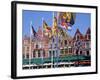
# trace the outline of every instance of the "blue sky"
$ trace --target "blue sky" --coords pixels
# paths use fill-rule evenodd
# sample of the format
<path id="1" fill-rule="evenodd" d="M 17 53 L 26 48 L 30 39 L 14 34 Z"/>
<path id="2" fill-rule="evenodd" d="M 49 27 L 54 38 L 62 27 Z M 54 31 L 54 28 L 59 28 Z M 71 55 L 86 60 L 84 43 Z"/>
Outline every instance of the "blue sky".
<path id="1" fill-rule="evenodd" d="M 42 18 L 45 20 L 48 25 L 48 26 L 52 26 L 53 18 L 53 12 L 49 11 L 35 11 L 27 10 L 23 10 L 22 14 L 23 16 L 22 15 L 23 28 L 22 32 L 24 33 L 22 33 L 24 37 L 24 35 L 29 35 L 30 31 L 30 24 L 32 20 L 32 24 L 36 32 L 38 29 L 38 28 L 42 26 Z M 81 33 L 85 34 L 87 29 L 89 28 L 87 27 L 91 27 L 91 14 L 87 13 L 76 13 L 76 15 L 75 24 L 72 26 L 72 30 L 67 32 L 69 33 L 68 34 L 72 36 L 74 36 L 75 33 L 77 28 L 79 29 Z"/>

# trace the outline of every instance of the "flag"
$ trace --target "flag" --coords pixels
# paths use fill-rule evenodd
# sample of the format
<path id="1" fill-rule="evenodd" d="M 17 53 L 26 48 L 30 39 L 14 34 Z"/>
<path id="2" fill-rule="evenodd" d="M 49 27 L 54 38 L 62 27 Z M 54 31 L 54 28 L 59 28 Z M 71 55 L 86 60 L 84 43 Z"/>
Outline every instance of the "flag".
<path id="1" fill-rule="evenodd" d="M 51 30 L 50 26 L 49 28 L 47 24 L 44 20 L 43 23 L 43 27 L 44 31 L 49 32 Z"/>
<path id="2" fill-rule="evenodd" d="M 51 30 L 50 26 L 49 28 L 47 24 L 44 20 L 43 23 L 43 28 L 44 32 L 49 32 Z"/>
<path id="3" fill-rule="evenodd" d="M 35 38 L 36 36 L 36 32 L 33 26 L 32 27 L 32 32 L 34 36 Z"/>
<path id="4" fill-rule="evenodd" d="M 58 18 L 54 17 L 54 28 L 57 28 L 57 19 Z"/>
<path id="5" fill-rule="evenodd" d="M 68 29 L 68 26 L 66 22 L 67 15 L 66 17 L 66 12 L 61 12 L 60 15 L 60 26 L 65 29 Z"/>
<path id="6" fill-rule="evenodd" d="M 75 22 L 75 14 L 73 13 L 67 13 L 66 23 L 69 23 L 69 25 L 73 25 Z"/>
<path id="7" fill-rule="evenodd" d="M 60 26 L 65 29 L 70 30 L 71 30 L 72 25 L 75 23 L 75 13 L 67 12 L 61 12 L 59 16 L 61 17 L 59 17 L 60 19 Z"/>
<path id="8" fill-rule="evenodd" d="M 54 19 L 52 30 L 52 35 L 56 35 L 58 31 L 58 29 L 57 18 L 55 16 Z"/>
<path id="9" fill-rule="evenodd" d="M 51 28 L 49 27 L 45 21 L 43 21 L 43 30 L 44 34 L 49 36 L 50 32 L 51 32 Z"/>

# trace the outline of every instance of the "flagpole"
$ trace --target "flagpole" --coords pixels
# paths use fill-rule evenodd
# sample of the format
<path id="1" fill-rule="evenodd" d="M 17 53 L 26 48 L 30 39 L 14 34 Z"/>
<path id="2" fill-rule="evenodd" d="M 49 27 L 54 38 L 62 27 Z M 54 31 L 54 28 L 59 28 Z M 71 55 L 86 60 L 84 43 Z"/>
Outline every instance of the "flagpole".
<path id="1" fill-rule="evenodd" d="M 53 43 L 52 46 L 52 60 L 51 58 L 52 64 L 52 69 L 53 67 Z M 53 23 L 52 27 L 54 27 L 54 11 L 53 14 Z"/>
<path id="2" fill-rule="evenodd" d="M 42 38 L 43 36 L 43 22 L 44 18 L 42 18 Z"/>
<path id="3" fill-rule="evenodd" d="M 43 43 L 41 44 L 42 48 L 42 68 L 43 66 L 43 52 L 44 54 L 43 49 Z M 42 39 L 43 39 L 43 22 L 44 18 L 42 18 Z M 43 40 L 42 40 L 42 41 L 43 41 Z"/>
<path id="4" fill-rule="evenodd" d="M 31 32 L 32 20 L 30 23 L 30 48 L 29 52 L 30 50 L 29 55 L 29 65 L 31 65 L 31 38 L 32 30 Z"/>
<path id="5" fill-rule="evenodd" d="M 58 67 L 58 58 L 59 58 L 58 44 L 59 42 L 58 42 L 59 40 L 58 40 L 58 32 L 57 32 L 57 53 L 56 54 L 57 54 L 57 67 Z M 57 28 L 58 28 L 58 20 L 59 18 L 58 17 L 59 17 L 59 15 L 57 11 Z M 58 30 L 57 31 L 58 31 Z"/>

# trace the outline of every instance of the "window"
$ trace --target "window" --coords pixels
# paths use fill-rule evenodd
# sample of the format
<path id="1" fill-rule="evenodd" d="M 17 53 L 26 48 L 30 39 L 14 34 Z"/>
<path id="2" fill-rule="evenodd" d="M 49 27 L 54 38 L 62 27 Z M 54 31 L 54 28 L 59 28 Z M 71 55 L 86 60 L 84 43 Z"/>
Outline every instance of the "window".
<path id="1" fill-rule="evenodd" d="M 72 48 L 69 48 L 69 53 L 72 53 Z"/>
<path id="2" fill-rule="evenodd" d="M 89 42 L 86 43 L 87 48 L 90 48 Z"/>
<path id="3" fill-rule="evenodd" d="M 80 51 L 80 55 L 82 55 L 82 51 Z"/>
<path id="4" fill-rule="evenodd" d="M 43 57 L 45 57 L 45 51 L 43 51 Z"/>
<path id="5" fill-rule="evenodd" d="M 87 34 L 87 38 L 89 41 L 90 37 L 90 34 Z"/>
<path id="6" fill-rule="evenodd" d="M 29 47 L 26 47 L 27 51 L 29 51 Z"/>
<path id="7" fill-rule="evenodd" d="M 55 44 L 55 49 L 57 46 L 57 44 Z"/>
<path id="8" fill-rule="evenodd" d="M 65 54 L 69 53 L 68 52 L 68 49 L 65 49 Z"/>
<path id="9" fill-rule="evenodd" d="M 54 43 L 54 39 L 53 37 L 53 41 Z"/>
<path id="10" fill-rule="evenodd" d="M 62 48 L 61 53 L 62 54 L 64 54 L 64 50 Z"/>
<path id="11" fill-rule="evenodd" d="M 78 50 L 76 50 L 76 55 L 78 55 Z"/>
<path id="12" fill-rule="evenodd" d="M 29 59 L 29 53 L 27 53 L 26 58 Z"/>
<path id="13" fill-rule="evenodd" d="M 41 57 L 40 52 L 39 50 L 38 53 L 38 57 Z"/>
<path id="14" fill-rule="evenodd" d="M 76 38 L 76 40 L 79 40 L 79 35 L 77 35 Z"/>
<path id="15" fill-rule="evenodd" d="M 89 56 L 89 51 L 87 51 L 87 56 Z"/>
<path id="16" fill-rule="evenodd" d="M 38 45 L 36 45 L 36 48 L 38 48 Z"/>
<path id="17" fill-rule="evenodd" d="M 58 50 L 56 50 L 57 55 L 58 54 Z"/>
<path id="18" fill-rule="evenodd" d="M 27 50 L 29 50 L 29 47 L 27 47 Z"/>
<path id="19" fill-rule="evenodd" d="M 50 48 L 52 48 L 52 44 L 51 43 Z"/>
<path id="20" fill-rule="evenodd" d="M 67 40 L 65 40 L 65 45 L 67 45 Z"/>
<path id="21" fill-rule="evenodd" d="M 49 51 L 49 57 L 53 56 L 51 55 L 51 51 Z"/>
<path id="22" fill-rule="evenodd" d="M 33 51 L 33 57 L 35 57 L 35 51 Z"/>
<path id="23" fill-rule="evenodd" d="M 53 57 L 55 57 L 55 51 L 53 51 Z"/>

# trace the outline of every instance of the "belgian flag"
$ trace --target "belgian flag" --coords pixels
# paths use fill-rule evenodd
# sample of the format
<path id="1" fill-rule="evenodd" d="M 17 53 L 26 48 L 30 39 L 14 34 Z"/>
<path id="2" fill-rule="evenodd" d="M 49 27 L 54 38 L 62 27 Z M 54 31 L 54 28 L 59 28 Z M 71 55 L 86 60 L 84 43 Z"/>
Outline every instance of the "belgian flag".
<path id="1" fill-rule="evenodd" d="M 62 28 L 68 29 L 68 27 L 73 27 L 71 26 L 75 23 L 75 19 L 76 15 L 75 13 L 67 12 L 61 12 L 59 16 L 60 16 L 59 19 L 60 19 L 60 23 Z"/>
<path id="2" fill-rule="evenodd" d="M 50 26 L 49 28 L 46 22 L 44 20 L 43 22 L 43 30 L 46 32 L 52 31 L 51 30 Z"/>
<path id="3" fill-rule="evenodd" d="M 43 31 L 44 35 L 49 36 L 50 38 L 51 34 L 51 29 L 44 20 L 43 23 Z"/>
<path id="4" fill-rule="evenodd" d="M 52 28 L 52 35 L 57 35 L 58 31 L 58 28 L 57 19 L 58 18 L 54 17 L 54 21 L 53 24 L 54 24 Z"/>

